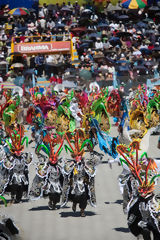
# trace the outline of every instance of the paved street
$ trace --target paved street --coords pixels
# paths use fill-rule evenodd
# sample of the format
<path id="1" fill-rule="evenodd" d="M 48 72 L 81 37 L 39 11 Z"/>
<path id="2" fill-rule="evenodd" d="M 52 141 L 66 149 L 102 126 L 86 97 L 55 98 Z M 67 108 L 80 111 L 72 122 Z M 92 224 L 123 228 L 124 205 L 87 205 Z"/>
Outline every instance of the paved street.
<path id="1" fill-rule="evenodd" d="M 48 199 L 41 199 L 37 201 L 25 202 L 15 205 L 16 204 L 8 205 L 8 208 L 1 207 L 1 213 L 6 214 L 14 218 L 21 231 L 21 239 L 28 240 L 38 240 L 42 239 L 51 240 L 97 240 L 130 240 L 135 239 L 129 232 L 127 226 L 126 217 L 123 213 L 122 206 L 122 197 L 120 194 L 118 186 L 117 178 L 121 171 L 121 167 L 116 164 L 110 169 L 104 158 L 102 163 L 97 167 L 96 184 L 97 205 L 96 209 L 88 205 L 85 218 L 79 217 L 79 210 L 75 215 L 72 211 L 70 202 L 66 208 L 60 209 L 53 211 L 48 211 Z M 157 136 L 151 136 L 149 156 L 158 157 L 159 151 L 157 148 Z M 34 175 L 34 164 L 30 168 L 30 178 L 33 179 Z M 33 151 L 34 143 L 29 147 L 29 151 Z M 116 135 L 115 129 L 112 130 L 111 135 Z M 10 199 L 7 195 L 6 199 Z"/>

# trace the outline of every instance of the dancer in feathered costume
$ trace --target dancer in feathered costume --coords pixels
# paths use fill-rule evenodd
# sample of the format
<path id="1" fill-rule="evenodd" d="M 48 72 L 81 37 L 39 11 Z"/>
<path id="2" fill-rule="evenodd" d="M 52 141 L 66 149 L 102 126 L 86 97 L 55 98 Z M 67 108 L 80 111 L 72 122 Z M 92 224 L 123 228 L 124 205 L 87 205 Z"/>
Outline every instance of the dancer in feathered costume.
<path id="1" fill-rule="evenodd" d="M 12 124 L 16 121 L 17 122 L 19 122 L 20 119 L 19 114 L 21 110 L 20 107 L 20 97 L 18 93 L 12 94 L 10 98 L 2 108 L 1 110 L 2 114 L 2 119 L 6 127 L 7 126 L 8 126 Z"/>
<path id="2" fill-rule="evenodd" d="M 139 149 L 139 141 L 133 141 L 129 147 L 122 145 L 117 145 L 117 150 L 122 157 L 121 162 L 127 165 L 130 170 L 130 174 L 127 180 L 128 193 L 128 197 L 129 195 L 127 208 L 128 216 L 128 224 L 129 228 L 133 235 L 137 237 L 141 234 L 144 240 L 150 239 L 150 232 L 153 232 L 154 240 L 158 240 L 160 237 L 160 222 L 159 218 L 160 210 L 158 201 L 154 201 L 159 197 L 154 195 L 153 190 L 154 192 L 155 181 L 157 177 L 160 177 L 160 174 L 157 174 L 156 169 L 156 165 L 153 159 L 149 158 L 146 153 L 142 154 L 140 158 L 138 153 Z"/>
<path id="3" fill-rule="evenodd" d="M 116 121 L 116 126 L 118 126 L 118 130 L 122 135 L 123 129 L 123 128 L 125 120 L 128 116 L 128 111 L 126 103 L 122 93 L 116 89 L 115 89 L 110 92 L 110 94 L 107 90 L 108 94 L 106 96 L 106 100 L 105 104 L 107 112 L 113 117 L 115 118 L 117 122 Z"/>
<path id="4" fill-rule="evenodd" d="M 0 158 L 1 162 L 0 183 L 0 193 L 3 194 L 6 192 L 11 192 L 11 199 L 16 203 L 20 202 L 23 195 L 23 193 L 28 193 L 29 180 L 28 177 L 28 167 L 32 160 L 32 154 L 30 153 L 21 153 L 24 149 L 24 144 L 25 140 L 28 146 L 28 138 L 24 136 L 24 129 L 21 125 L 17 124 L 15 125 L 13 129 L 9 128 L 7 128 L 9 138 L 5 140 L 8 146 L 8 151 L 6 151 L 6 148 L 1 147 L 1 151 Z"/>
<path id="5" fill-rule="evenodd" d="M 30 90 L 30 94 L 31 92 L 32 99 L 34 106 L 38 107 L 41 111 L 43 115 L 44 119 L 45 125 L 51 127 L 55 127 L 56 123 L 56 110 L 58 106 L 59 101 L 57 97 L 53 93 L 48 91 L 46 94 L 42 93 L 38 87 L 36 87 L 31 89 Z"/>
<path id="6" fill-rule="evenodd" d="M 130 121 L 130 128 L 140 130 L 140 132 L 132 135 L 131 138 L 143 138 L 144 136 L 147 132 L 149 128 L 157 126 L 159 122 L 159 118 L 157 108 L 158 107 L 156 101 L 154 100 L 150 100 L 149 102 L 147 92 L 146 85 L 142 86 L 144 87 L 139 86 L 137 91 L 135 94 L 134 98 L 130 99 L 131 109 L 129 113 Z"/>
<path id="7" fill-rule="evenodd" d="M 57 109 L 57 114 L 56 127 L 56 131 L 57 133 L 62 135 L 66 133 L 65 132 L 69 131 L 73 132 L 75 130 L 76 126 L 76 121 L 80 121 L 81 120 L 77 114 L 78 113 L 80 112 L 81 114 L 81 111 L 78 106 L 78 102 L 77 104 L 75 97 L 74 99 L 74 93 L 72 90 L 68 95 L 61 98 L 60 103 L 60 104 Z"/>
<path id="8" fill-rule="evenodd" d="M 40 144 L 38 147 L 37 152 L 39 161 L 38 164 L 35 178 L 34 178 L 31 189 L 30 190 L 30 195 L 31 199 L 37 199 L 44 196 L 48 196 L 49 197 L 49 201 L 48 206 L 50 210 L 54 210 L 56 206 L 56 205 L 60 200 L 60 196 L 62 191 L 62 187 L 63 177 L 61 171 L 61 166 L 59 160 L 59 156 L 62 150 L 63 141 L 64 139 L 60 137 L 60 136 L 56 134 L 52 134 L 51 137 L 48 133 L 43 139 L 44 144 Z M 47 153 L 48 157 L 45 156 L 39 153 L 42 149 L 45 153 Z M 56 151 L 55 149 L 58 145 L 58 149 Z"/>
<path id="9" fill-rule="evenodd" d="M 99 98 L 94 101 L 91 107 L 92 111 L 96 112 L 95 113 L 95 117 L 99 123 L 101 130 L 107 132 L 109 131 L 111 126 L 110 127 L 110 122 L 109 115 L 107 111 L 107 108 L 105 104 L 107 95 L 108 95 L 108 91 L 107 91 L 104 96 L 100 96 Z"/>
<path id="10" fill-rule="evenodd" d="M 160 129 L 159 121 L 160 119 L 160 92 L 157 91 L 154 95 L 154 97 L 148 102 L 147 109 L 147 115 L 146 117 L 148 121 L 151 126 L 156 126 L 156 128 L 154 132 L 155 133 L 159 133 Z"/>
<path id="11" fill-rule="evenodd" d="M 66 205 L 69 199 L 73 202 L 72 210 L 75 212 L 76 210 L 76 206 L 78 203 L 81 210 L 81 216 L 85 218 L 85 213 L 84 211 L 87 205 L 87 201 L 89 198 L 91 206 L 95 206 L 96 202 L 95 187 L 94 185 L 96 172 L 96 166 L 99 162 L 99 158 L 94 155 L 89 159 L 84 159 L 84 147 L 88 144 L 92 145 L 91 141 L 87 139 L 85 140 L 84 135 L 85 137 L 84 131 L 80 129 L 76 129 L 73 133 L 67 132 L 65 135 L 68 145 L 65 145 L 66 151 L 70 151 L 72 159 L 66 159 L 63 169 L 63 174 L 64 178 L 62 196 L 62 207 Z"/>
<path id="12" fill-rule="evenodd" d="M 109 155 L 109 156 L 114 158 L 115 160 L 118 156 L 118 152 L 117 154 L 116 147 L 118 143 L 119 145 L 119 142 L 118 137 L 111 137 L 110 135 L 103 131 L 101 131 L 98 121 L 96 119 L 92 119 L 91 122 L 91 127 L 92 127 L 96 130 L 96 134 L 101 151 L 106 152 L 104 153 Z"/>
<path id="13" fill-rule="evenodd" d="M 32 126 L 31 131 L 32 129 L 32 138 L 34 139 L 29 142 L 35 141 L 35 151 L 37 154 L 37 148 L 43 141 L 43 137 L 47 134 L 47 130 L 44 125 L 44 116 L 40 108 L 36 106 L 32 105 L 31 104 L 27 112 L 27 114 L 26 121 Z"/>

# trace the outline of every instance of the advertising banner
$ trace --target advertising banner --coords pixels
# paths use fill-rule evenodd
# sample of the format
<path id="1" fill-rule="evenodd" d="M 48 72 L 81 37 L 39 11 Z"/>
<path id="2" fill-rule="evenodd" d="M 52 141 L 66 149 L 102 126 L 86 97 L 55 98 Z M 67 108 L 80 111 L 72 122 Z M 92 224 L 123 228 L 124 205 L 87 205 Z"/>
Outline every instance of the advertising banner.
<path id="1" fill-rule="evenodd" d="M 22 43 L 14 44 L 14 52 L 19 52 L 23 54 L 28 54 L 45 53 L 49 53 L 66 52 L 70 52 L 71 48 L 71 42 L 69 41 L 62 42 L 58 41 L 59 42 L 46 42 L 28 43 Z"/>

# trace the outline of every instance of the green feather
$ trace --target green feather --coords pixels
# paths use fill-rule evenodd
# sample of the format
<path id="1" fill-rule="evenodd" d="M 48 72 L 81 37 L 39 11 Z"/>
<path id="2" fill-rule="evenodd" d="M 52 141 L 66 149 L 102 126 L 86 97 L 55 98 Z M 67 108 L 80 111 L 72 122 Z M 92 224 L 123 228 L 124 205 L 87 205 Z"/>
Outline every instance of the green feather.
<path id="1" fill-rule="evenodd" d="M 93 145 L 91 141 L 92 140 L 87 139 L 82 143 L 80 150 L 81 151 L 88 142 L 93 149 Z"/>
<path id="2" fill-rule="evenodd" d="M 120 159 L 121 164 L 123 167 L 123 163 L 127 165 L 128 167 L 128 165 L 127 161 L 121 158 Z"/>
<path id="3" fill-rule="evenodd" d="M 28 137 L 26 136 L 22 139 L 21 144 L 22 145 L 23 145 L 25 140 L 26 140 L 26 145 L 28 148 Z"/>
<path id="4" fill-rule="evenodd" d="M 2 196 L 0 196 L 0 197 L 3 201 L 6 208 L 7 207 L 7 203 L 6 199 Z"/>
<path id="5" fill-rule="evenodd" d="M 153 177 L 152 178 L 150 182 L 151 185 L 157 177 L 160 177 L 160 174 L 158 174 Z"/>
<path id="6" fill-rule="evenodd" d="M 147 159 L 148 157 L 148 156 L 146 152 L 145 152 L 141 155 L 140 159 L 144 157 L 144 155 Z"/>
<path id="7" fill-rule="evenodd" d="M 5 140 L 8 145 L 10 148 L 11 150 L 12 148 L 12 146 L 10 142 L 6 139 L 7 140 Z"/>
<path id="8" fill-rule="evenodd" d="M 107 86 L 106 92 L 104 96 L 104 98 L 108 97 L 108 91 L 109 91 Z"/>
<path id="9" fill-rule="evenodd" d="M 70 120 L 69 127 L 69 131 L 73 132 L 76 128 L 76 122 L 74 118 L 71 118 Z"/>
<path id="10" fill-rule="evenodd" d="M 40 144 L 37 149 L 38 154 L 41 148 L 44 148 L 48 156 L 49 156 L 49 150 L 44 144 Z"/>
<path id="11" fill-rule="evenodd" d="M 63 149 L 62 147 L 58 153 L 58 157 L 60 155 Z"/>
<path id="12" fill-rule="evenodd" d="M 68 145 L 64 145 L 66 153 L 68 153 L 68 150 L 73 153 L 73 151 Z"/>

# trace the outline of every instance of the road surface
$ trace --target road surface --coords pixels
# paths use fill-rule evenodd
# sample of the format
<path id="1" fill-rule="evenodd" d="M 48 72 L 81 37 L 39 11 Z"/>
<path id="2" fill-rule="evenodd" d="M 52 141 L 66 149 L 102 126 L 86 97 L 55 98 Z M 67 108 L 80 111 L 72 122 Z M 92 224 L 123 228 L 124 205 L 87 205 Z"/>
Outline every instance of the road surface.
<path id="1" fill-rule="evenodd" d="M 105 156 L 101 164 L 97 167 L 96 184 L 97 207 L 95 208 L 88 205 L 86 211 L 86 217 L 81 219 L 78 207 L 76 214 L 72 212 L 71 203 L 67 203 L 67 207 L 52 211 L 48 210 L 48 199 L 41 199 L 34 201 L 27 202 L 25 201 L 19 204 L 9 204 L 6 209 L 3 205 L 1 208 L 1 214 L 5 214 L 10 216 L 14 219 L 20 230 L 21 234 L 21 239 L 26 240 L 43 240 L 41 239 L 50 240 L 94 240 L 131 240 L 135 239 L 129 231 L 127 226 L 126 215 L 124 215 L 122 208 L 122 197 L 119 190 L 117 178 L 120 173 L 122 168 L 116 164 L 110 169 L 109 165 L 106 163 L 107 157 Z M 150 145 L 148 153 L 150 157 L 159 157 L 159 151 L 157 148 L 157 136 L 151 136 L 150 141 Z M 35 167 L 33 164 L 30 168 L 30 179 L 33 179 L 35 172 Z M 117 131 L 113 126 L 111 133 L 112 136 L 117 136 Z M 32 143 L 27 150 L 34 152 L 34 143 Z M 26 132 L 30 137 L 30 131 Z M 10 196 L 4 196 L 9 200 Z M 36 160 L 36 156 L 34 154 L 34 160 Z"/>

